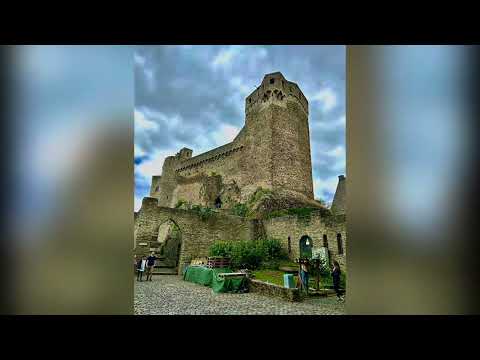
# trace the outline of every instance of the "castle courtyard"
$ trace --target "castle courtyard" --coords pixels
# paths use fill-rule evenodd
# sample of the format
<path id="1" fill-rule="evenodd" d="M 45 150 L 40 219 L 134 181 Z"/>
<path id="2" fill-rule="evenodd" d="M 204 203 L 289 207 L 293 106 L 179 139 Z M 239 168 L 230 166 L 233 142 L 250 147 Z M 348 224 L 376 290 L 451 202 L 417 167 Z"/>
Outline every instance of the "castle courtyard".
<path id="1" fill-rule="evenodd" d="M 134 303 L 134 315 L 341 315 L 345 314 L 345 304 L 337 302 L 335 297 L 319 298 L 312 298 L 299 302 L 290 302 L 253 293 L 235 294 L 222 293 L 214 294 L 211 288 L 185 281 L 181 277 L 174 275 L 165 275 L 161 276 L 154 276 L 151 282 L 135 282 Z"/>

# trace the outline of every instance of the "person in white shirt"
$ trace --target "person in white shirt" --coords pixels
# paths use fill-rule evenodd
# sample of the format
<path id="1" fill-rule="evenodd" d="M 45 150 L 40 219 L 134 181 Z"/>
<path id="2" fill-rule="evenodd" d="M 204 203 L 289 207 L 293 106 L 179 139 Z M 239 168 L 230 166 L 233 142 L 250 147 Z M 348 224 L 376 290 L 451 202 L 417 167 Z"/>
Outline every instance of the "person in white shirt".
<path id="1" fill-rule="evenodd" d="M 142 277 L 145 270 L 146 265 L 146 261 L 147 262 L 145 257 L 142 257 L 137 264 L 137 281 L 142 281 Z"/>

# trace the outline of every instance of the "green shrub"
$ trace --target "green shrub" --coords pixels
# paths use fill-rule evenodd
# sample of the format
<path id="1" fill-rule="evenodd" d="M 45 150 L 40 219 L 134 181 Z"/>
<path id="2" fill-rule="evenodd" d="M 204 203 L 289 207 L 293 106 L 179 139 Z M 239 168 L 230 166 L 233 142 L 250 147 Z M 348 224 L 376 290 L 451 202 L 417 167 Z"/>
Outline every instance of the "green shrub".
<path id="1" fill-rule="evenodd" d="M 239 268 L 246 267 L 252 269 L 258 269 L 263 263 L 265 264 L 277 262 L 285 257 L 279 241 L 275 239 L 264 239 L 266 240 L 246 241 L 226 241 L 216 242 L 209 248 L 209 256 L 217 256 L 230 257 L 231 259 L 233 268 Z"/>
<path id="2" fill-rule="evenodd" d="M 215 212 L 213 209 L 207 207 L 203 207 L 199 205 L 193 205 L 191 208 L 192 212 L 193 211 L 204 221 L 211 217 Z"/>
<path id="3" fill-rule="evenodd" d="M 278 259 L 282 259 L 286 257 L 286 255 L 283 250 L 281 246 L 280 241 L 276 239 L 268 238 L 269 239 L 259 240 L 258 242 L 258 246 L 260 246 L 262 250 L 263 254 L 265 254 L 265 260 L 269 261 L 271 260 Z"/>
<path id="4" fill-rule="evenodd" d="M 246 217 L 246 216 L 248 212 L 248 208 L 246 204 L 241 203 L 237 203 L 231 208 L 231 212 L 232 214 L 237 216 Z"/>
<path id="5" fill-rule="evenodd" d="M 323 277 L 331 277 L 331 270 L 329 266 L 328 261 L 325 260 L 327 259 L 320 259 L 320 276 Z"/>
<path id="6" fill-rule="evenodd" d="M 265 189 L 261 187 L 258 187 L 254 193 L 249 197 L 248 201 L 248 205 L 252 206 L 257 203 L 261 200 L 265 199 L 270 198 L 273 196 L 273 191 L 269 189 Z"/>
<path id="7" fill-rule="evenodd" d="M 232 242 L 228 242 L 218 241 L 220 242 L 216 242 L 210 246 L 209 253 L 210 256 L 212 256 L 231 257 L 232 252 L 233 244 Z"/>

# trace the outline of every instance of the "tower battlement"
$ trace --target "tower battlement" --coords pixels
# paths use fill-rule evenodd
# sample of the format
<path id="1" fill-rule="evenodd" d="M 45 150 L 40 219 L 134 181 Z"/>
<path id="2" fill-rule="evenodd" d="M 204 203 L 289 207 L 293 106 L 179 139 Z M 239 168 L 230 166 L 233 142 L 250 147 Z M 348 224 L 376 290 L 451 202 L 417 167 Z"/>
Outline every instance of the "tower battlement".
<path id="1" fill-rule="evenodd" d="M 308 101 L 301 90 L 296 83 L 288 81 L 280 72 L 277 72 L 265 75 L 261 85 L 248 96 L 245 101 L 245 113 L 247 114 L 253 111 L 257 111 L 262 109 L 273 103 L 280 106 L 286 107 L 286 103 L 289 101 L 293 101 L 298 102 L 308 117 Z"/>

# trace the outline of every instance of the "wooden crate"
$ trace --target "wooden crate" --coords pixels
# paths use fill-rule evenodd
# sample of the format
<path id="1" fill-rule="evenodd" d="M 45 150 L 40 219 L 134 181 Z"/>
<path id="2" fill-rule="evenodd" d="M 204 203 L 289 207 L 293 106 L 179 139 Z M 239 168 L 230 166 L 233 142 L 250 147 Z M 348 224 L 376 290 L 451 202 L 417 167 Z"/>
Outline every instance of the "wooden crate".
<path id="1" fill-rule="evenodd" d="M 207 266 L 210 268 L 223 268 L 230 267 L 231 261 L 231 259 L 230 258 L 218 257 L 209 257 L 208 259 Z"/>
<path id="2" fill-rule="evenodd" d="M 207 265 L 208 261 L 207 258 L 196 258 L 191 261 L 190 265 L 197 266 L 203 266 Z"/>

